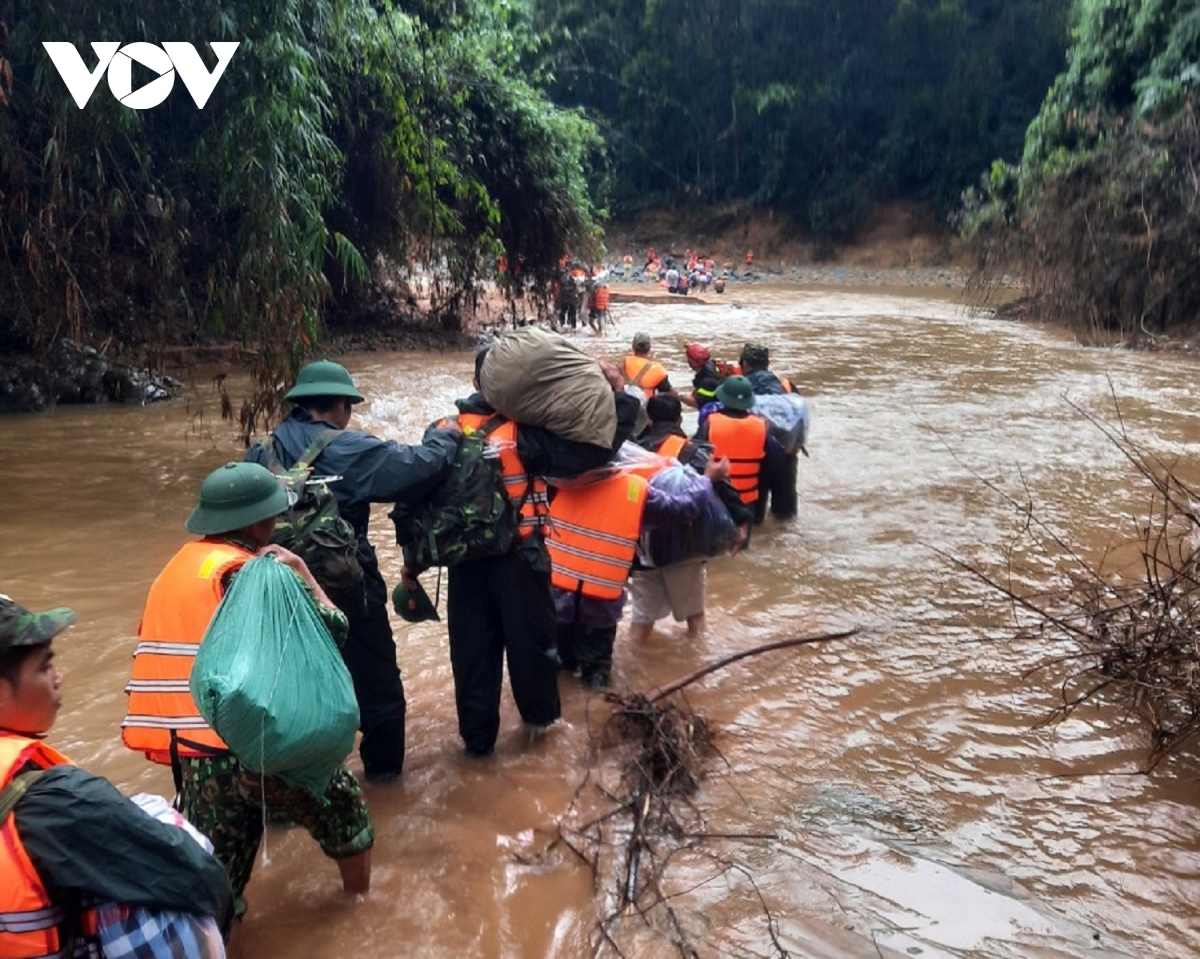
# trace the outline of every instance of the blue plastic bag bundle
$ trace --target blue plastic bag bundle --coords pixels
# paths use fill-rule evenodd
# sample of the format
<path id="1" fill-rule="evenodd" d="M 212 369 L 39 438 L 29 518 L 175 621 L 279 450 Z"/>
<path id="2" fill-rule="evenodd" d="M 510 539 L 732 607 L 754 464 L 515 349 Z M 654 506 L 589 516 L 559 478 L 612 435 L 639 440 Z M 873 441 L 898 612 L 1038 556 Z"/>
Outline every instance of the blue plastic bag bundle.
<path id="1" fill-rule="evenodd" d="M 766 419 L 769 425 L 769 433 L 777 440 L 787 453 L 807 452 L 805 448 L 810 424 L 810 413 L 808 403 L 806 399 L 794 393 L 786 394 L 756 396 L 752 412 Z"/>
<path id="2" fill-rule="evenodd" d="M 660 470 L 649 479 L 650 486 L 672 495 L 695 497 L 699 507 L 698 515 L 688 521 L 658 524 L 644 528 L 639 541 L 640 557 L 644 564 L 659 567 L 692 559 L 717 556 L 727 551 L 738 539 L 737 525 L 714 491 L 711 483 L 690 468 L 676 465 Z"/>
<path id="3" fill-rule="evenodd" d="M 359 715 L 350 675 L 333 640 L 297 574 L 268 555 L 244 564 L 207 628 L 191 672 L 190 691 L 203 717 L 247 768 L 255 772 L 277 776 L 322 797 L 333 774 L 353 748 Z"/>

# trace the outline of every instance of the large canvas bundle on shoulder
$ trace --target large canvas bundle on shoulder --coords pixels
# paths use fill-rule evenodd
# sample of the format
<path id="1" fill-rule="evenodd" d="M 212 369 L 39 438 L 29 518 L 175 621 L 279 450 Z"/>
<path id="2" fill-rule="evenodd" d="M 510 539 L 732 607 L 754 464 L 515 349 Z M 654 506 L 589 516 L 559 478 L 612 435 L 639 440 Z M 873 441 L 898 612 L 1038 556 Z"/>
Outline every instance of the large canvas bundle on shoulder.
<path id="1" fill-rule="evenodd" d="M 489 351 L 480 371 L 480 389 L 488 403 L 508 418 L 522 424 L 544 427 L 566 438 L 607 448 L 611 446 L 616 432 L 617 422 L 612 389 L 595 360 L 560 335 L 535 327 L 528 327 L 505 334 L 498 339 Z"/>

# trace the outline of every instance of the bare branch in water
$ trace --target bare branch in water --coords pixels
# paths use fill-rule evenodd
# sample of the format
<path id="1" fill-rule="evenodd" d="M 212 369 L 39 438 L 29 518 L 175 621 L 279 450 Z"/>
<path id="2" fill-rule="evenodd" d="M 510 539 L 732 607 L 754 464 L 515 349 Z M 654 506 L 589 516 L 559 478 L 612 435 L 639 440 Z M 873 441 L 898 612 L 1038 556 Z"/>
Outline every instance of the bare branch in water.
<path id="1" fill-rule="evenodd" d="M 1100 562 L 1087 562 L 1035 517 L 1031 499 L 1021 504 L 1024 537 L 1059 570 L 1060 580 L 1040 593 L 1016 584 L 1010 568 L 1008 579 L 965 560 L 946 555 L 946 559 L 991 587 L 1032 618 L 1019 632 L 1067 641 L 1070 652 L 1046 654 L 1038 668 L 1077 664 L 1060 681 L 1061 702 L 1045 722 L 1060 722 L 1085 703 L 1114 699 L 1146 723 L 1151 737 L 1146 772 L 1200 732 L 1200 506 L 1200 497 L 1173 472 L 1173 466 L 1135 443 L 1127 432 L 1114 394 L 1118 425 L 1110 426 L 1076 404 L 1066 401 L 1113 444 L 1152 489 L 1149 514 L 1128 545 L 1136 549 L 1136 559 L 1119 574 L 1105 567 L 1115 551 L 1107 551 Z"/>

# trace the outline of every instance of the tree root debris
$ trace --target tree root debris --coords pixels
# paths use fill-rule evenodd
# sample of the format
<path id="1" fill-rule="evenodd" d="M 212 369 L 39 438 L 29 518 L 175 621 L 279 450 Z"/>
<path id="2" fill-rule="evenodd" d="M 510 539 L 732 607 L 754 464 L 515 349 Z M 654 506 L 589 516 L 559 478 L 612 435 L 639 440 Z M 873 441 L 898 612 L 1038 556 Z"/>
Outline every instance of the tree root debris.
<path id="1" fill-rule="evenodd" d="M 675 854 L 685 852 L 702 855 L 718 866 L 717 877 L 733 872 L 749 883 L 762 907 L 774 956 L 788 955 L 779 941 L 777 925 L 751 874 L 742 866 L 725 860 L 704 846 L 714 841 L 774 840 L 774 835 L 706 829 L 702 809 L 694 802 L 712 757 L 719 754 L 717 733 L 710 722 L 683 703 L 663 701 L 683 691 L 688 685 L 738 660 L 772 651 L 850 637 L 858 632 L 853 629 L 774 642 L 727 656 L 646 693 L 607 693 L 603 701 L 611 707 L 592 740 L 593 754 L 568 813 L 558 824 L 557 836 L 542 853 L 543 857 L 560 844 L 590 866 L 597 891 L 607 885 L 602 876 L 618 876 L 609 914 L 598 925 L 592 954 L 625 956 L 622 921 L 637 916 L 643 927 L 668 940 L 680 956 L 698 956 L 697 933 L 690 930 L 672 901 L 684 891 L 671 893 L 664 883 L 666 868 Z M 582 823 L 570 825 L 567 821 L 591 783 L 610 808 Z M 619 779 L 604 756 L 621 755 Z M 606 772 L 613 785 L 605 787 Z"/>
<path id="2" fill-rule="evenodd" d="M 1135 444 L 1120 422 L 1110 427 L 1076 405 L 1075 409 L 1105 434 L 1153 490 L 1149 516 L 1138 524 L 1136 535 L 1123 551 L 1110 551 L 1103 559 L 1111 560 L 1115 552 L 1126 557 L 1118 570 L 1084 560 L 1034 514 L 1032 501 L 1009 500 L 1023 513 L 1022 541 L 1030 541 L 1041 554 L 1052 558 L 1059 571 L 1059 582 L 1041 593 L 1016 585 L 1010 572 L 1007 582 L 961 560 L 955 563 L 1001 592 L 1014 607 L 1021 635 L 1065 641 L 1069 649 L 1046 656 L 1041 668 L 1067 668 L 1061 683 L 1061 703 L 1046 720 L 1048 724 L 1068 718 L 1078 707 L 1104 699 L 1118 704 L 1148 727 L 1150 743 L 1145 769 L 1147 773 L 1200 732 L 1200 495 L 1181 480 L 1159 457 Z M 1130 551 L 1136 551 L 1135 561 L 1126 561 Z"/>

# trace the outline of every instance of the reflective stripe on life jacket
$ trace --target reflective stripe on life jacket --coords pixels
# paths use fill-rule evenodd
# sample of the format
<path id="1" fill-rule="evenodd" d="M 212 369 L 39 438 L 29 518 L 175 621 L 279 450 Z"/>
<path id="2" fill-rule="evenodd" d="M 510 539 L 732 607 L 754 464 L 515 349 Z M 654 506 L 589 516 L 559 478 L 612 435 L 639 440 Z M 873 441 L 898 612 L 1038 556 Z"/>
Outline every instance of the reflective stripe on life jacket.
<path id="1" fill-rule="evenodd" d="M 27 853 L 16 828 L 15 814 L 10 814 L 0 825 L 0 915 L 0 955 L 6 959 L 36 959 L 61 956 L 58 926 L 68 917 L 64 906 L 52 903 L 41 879 Z M 7 788 L 17 774 L 30 764 L 45 769 L 69 763 L 67 758 L 39 740 L 0 731 L 0 790 Z M 88 916 L 85 931 L 94 931 L 94 917 Z"/>
<path id="2" fill-rule="evenodd" d="M 224 594 L 223 578 L 255 555 L 232 544 L 203 539 L 185 545 L 170 561 L 152 585 L 139 629 L 140 641 L 134 652 L 132 677 L 125 690 L 129 697 L 126 717 L 122 723 L 122 740 L 128 748 L 143 752 L 153 761 L 170 765 L 173 742 L 180 756 L 202 756 L 227 751 L 227 746 L 202 718 L 189 690 L 190 674 L 201 640 Z"/>
<path id="3" fill-rule="evenodd" d="M 505 490 L 511 502 L 519 506 L 519 531 L 523 539 L 547 522 L 549 506 L 546 482 L 539 477 L 529 477 L 517 452 L 517 426 L 515 422 L 505 420 L 489 431 L 487 441 L 498 447 Z M 463 413 L 456 418 L 463 430 L 479 430 L 490 420 L 498 418 L 500 414 Z"/>
<path id="4" fill-rule="evenodd" d="M 623 360 L 622 372 L 627 384 L 641 388 L 649 396 L 654 395 L 655 391 L 667 378 L 666 370 L 661 365 L 643 356 L 633 355 L 627 355 Z"/>
<path id="5" fill-rule="evenodd" d="M 617 599 L 622 596 L 635 553 L 648 486 L 646 479 L 636 475 L 619 473 L 611 477 L 577 489 L 558 489 L 552 502 L 546 540 L 552 563 L 552 585 L 566 591 L 601 600 Z"/>
<path id="6" fill-rule="evenodd" d="M 744 503 L 748 504 L 756 502 L 759 496 L 759 481 L 762 462 L 765 456 L 767 425 L 765 420 L 758 416 L 733 417 L 721 412 L 715 412 L 708 417 L 708 438 L 713 447 L 712 459 L 716 461 L 728 456 L 730 462 L 730 481 Z"/>

